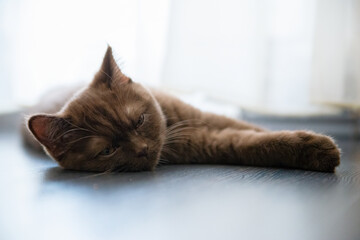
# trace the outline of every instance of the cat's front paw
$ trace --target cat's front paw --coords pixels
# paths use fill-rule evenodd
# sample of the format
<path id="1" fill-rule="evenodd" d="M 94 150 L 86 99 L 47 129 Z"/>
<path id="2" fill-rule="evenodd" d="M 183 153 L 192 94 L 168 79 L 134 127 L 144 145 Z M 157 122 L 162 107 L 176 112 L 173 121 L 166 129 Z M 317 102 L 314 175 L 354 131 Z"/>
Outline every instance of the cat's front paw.
<path id="1" fill-rule="evenodd" d="M 297 131 L 295 133 L 300 141 L 300 145 L 301 147 L 299 159 L 302 168 L 309 170 L 321 171 L 326 172 L 334 172 L 336 166 L 340 165 L 340 150 L 335 143 L 333 139 L 327 136 L 307 131 Z"/>

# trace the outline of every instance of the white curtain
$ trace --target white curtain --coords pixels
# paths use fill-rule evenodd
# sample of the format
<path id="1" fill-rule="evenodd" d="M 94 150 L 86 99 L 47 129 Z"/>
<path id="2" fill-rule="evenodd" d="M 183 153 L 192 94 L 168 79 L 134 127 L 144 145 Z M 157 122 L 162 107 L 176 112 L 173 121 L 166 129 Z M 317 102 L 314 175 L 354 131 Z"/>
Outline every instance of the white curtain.
<path id="1" fill-rule="evenodd" d="M 360 102 L 360 6 L 359 0 L 284 0 L 200 1 L 185 0 L 174 2 L 171 9 L 167 59 L 164 69 L 164 80 L 167 87 L 190 91 L 199 89 L 218 99 L 222 99 L 258 111 L 289 115 L 308 114 L 333 114 L 339 112 L 339 108 L 330 108 L 330 106 L 358 106 Z"/>
<path id="2" fill-rule="evenodd" d="M 4 110 L 15 104 L 29 105 L 34 103 L 44 91 L 53 87 L 70 84 L 81 81 L 90 81 L 99 67 L 108 44 L 112 45 L 116 57 L 123 71 L 135 79 L 147 84 L 158 85 L 161 78 L 167 31 L 169 0 L 154 0 L 150 2 L 143 0 L 103 0 L 99 1 L 77 0 L 48 1 L 44 0 L 27 0 L 11 1 L 0 1 L 0 70 L 0 109 Z"/>
<path id="3" fill-rule="evenodd" d="M 313 86 L 311 94 L 313 101 L 328 105 L 332 105 L 349 108 L 360 108 L 360 1 L 356 0 L 318 0 L 318 4 L 316 12 L 316 20 L 315 24 L 316 28 L 315 35 L 313 65 Z"/>
<path id="4" fill-rule="evenodd" d="M 186 0 L 179 1 L 172 0 L 127 0 L 79 1 L 65 0 L 61 1 L 27 0 L 11 1 L 0 1 L 0 111 L 13 103 L 32 104 L 44 90 L 57 85 L 68 84 L 81 80 L 89 81 L 99 66 L 107 43 L 112 45 L 123 71 L 140 82 L 182 92 L 195 92 L 242 107 L 279 114 L 314 114 L 333 112 L 328 106 L 358 106 L 360 102 L 360 36 L 359 17 L 360 9 L 358 0 Z"/>

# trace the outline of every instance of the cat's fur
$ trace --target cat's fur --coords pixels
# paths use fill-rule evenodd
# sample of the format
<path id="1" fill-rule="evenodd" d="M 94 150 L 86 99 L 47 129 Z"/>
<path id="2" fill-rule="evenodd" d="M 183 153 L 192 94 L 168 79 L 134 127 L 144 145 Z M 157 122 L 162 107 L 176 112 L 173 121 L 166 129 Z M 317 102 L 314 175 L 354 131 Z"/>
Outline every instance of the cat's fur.
<path id="1" fill-rule="evenodd" d="M 168 163 L 173 164 L 188 163 L 231 164 L 270 167 L 284 167 L 331 172 L 339 165 L 340 153 L 338 148 L 330 137 L 307 131 L 268 131 L 256 126 L 237 120 L 201 111 L 183 102 L 176 98 L 155 90 L 148 90 L 123 74 L 117 65 L 112 55 L 110 46 L 105 55 L 101 68 L 89 86 L 81 90 L 70 99 L 66 98 L 61 99 L 65 104 L 60 111 L 54 114 L 48 109 L 44 113 L 31 116 L 28 122 L 28 129 L 51 157 L 57 161 L 59 165 L 66 169 L 93 171 L 132 171 L 153 170 L 159 163 Z M 27 136 L 27 143 L 32 141 Z"/>

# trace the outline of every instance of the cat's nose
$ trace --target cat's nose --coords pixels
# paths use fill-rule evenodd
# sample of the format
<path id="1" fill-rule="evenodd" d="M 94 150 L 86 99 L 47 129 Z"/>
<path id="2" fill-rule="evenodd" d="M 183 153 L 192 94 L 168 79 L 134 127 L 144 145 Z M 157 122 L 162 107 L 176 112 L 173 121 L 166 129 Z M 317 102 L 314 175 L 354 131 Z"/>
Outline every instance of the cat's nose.
<path id="1" fill-rule="evenodd" d="M 140 148 L 140 152 L 139 150 L 136 155 L 138 158 L 143 157 L 147 157 L 148 155 L 148 147 L 145 143 L 145 145 L 143 145 L 141 149 Z"/>

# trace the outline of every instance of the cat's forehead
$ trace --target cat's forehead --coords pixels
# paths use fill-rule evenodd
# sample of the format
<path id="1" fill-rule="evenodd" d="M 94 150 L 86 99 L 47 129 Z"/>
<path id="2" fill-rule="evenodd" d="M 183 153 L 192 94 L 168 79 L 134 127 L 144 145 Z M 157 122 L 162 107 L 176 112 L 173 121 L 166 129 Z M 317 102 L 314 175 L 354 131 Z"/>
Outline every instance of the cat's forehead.
<path id="1" fill-rule="evenodd" d="M 146 96 L 142 96 L 138 94 L 121 92 L 117 93 L 112 92 L 104 93 L 93 91 L 85 91 L 68 104 L 67 108 L 64 110 L 64 114 L 68 116 L 76 123 L 80 125 L 90 125 L 109 126 L 109 128 L 124 128 L 132 125 L 143 112 L 147 110 L 149 102 L 146 98 Z"/>

